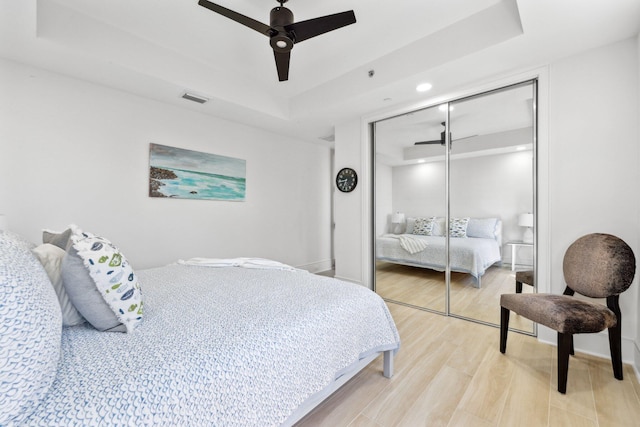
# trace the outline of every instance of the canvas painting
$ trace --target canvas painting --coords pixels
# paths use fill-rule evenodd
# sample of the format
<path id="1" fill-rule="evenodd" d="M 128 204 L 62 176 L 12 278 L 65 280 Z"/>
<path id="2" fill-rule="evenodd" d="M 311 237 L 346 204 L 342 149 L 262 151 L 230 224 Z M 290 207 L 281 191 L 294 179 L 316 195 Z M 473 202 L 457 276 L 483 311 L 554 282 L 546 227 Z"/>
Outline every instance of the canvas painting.
<path id="1" fill-rule="evenodd" d="M 157 197 L 235 201 L 244 201 L 246 188 L 246 161 L 240 159 L 156 144 L 151 143 L 150 151 L 149 197 Z"/>

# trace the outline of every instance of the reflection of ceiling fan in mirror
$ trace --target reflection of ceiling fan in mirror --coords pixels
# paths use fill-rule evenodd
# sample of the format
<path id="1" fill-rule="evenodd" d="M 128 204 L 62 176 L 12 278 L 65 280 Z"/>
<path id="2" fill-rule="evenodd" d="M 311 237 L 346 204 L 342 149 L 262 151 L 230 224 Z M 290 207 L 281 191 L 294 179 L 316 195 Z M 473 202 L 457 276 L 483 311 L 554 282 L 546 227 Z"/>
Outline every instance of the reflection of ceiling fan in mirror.
<path id="1" fill-rule="evenodd" d="M 445 145 L 445 130 L 443 130 L 440 135 L 440 139 L 435 140 L 421 141 L 415 142 L 414 145 L 422 145 L 439 144 L 443 146 Z M 477 136 L 478 135 L 471 135 L 466 137 L 460 138 L 454 140 L 450 138 L 452 142 L 457 141 L 458 141 L 470 138 Z M 445 126 L 445 122 L 441 122 L 441 126 Z"/>

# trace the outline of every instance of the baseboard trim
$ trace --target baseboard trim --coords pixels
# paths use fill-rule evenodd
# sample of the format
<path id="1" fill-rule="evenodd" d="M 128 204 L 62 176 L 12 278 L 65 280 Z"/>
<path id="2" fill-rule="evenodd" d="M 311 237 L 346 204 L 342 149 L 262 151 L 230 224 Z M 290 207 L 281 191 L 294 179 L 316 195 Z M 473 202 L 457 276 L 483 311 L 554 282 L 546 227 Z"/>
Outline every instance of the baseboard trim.
<path id="1" fill-rule="evenodd" d="M 354 279 L 340 276 L 335 276 L 335 278 L 340 280 L 364 286 L 364 284 L 359 280 Z"/>
<path id="2" fill-rule="evenodd" d="M 315 273 L 327 271 L 332 269 L 332 263 L 330 259 L 326 259 L 328 260 L 323 260 L 306 264 L 296 266 L 296 268 L 302 269 L 310 272 Z"/>
<path id="3" fill-rule="evenodd" d="M 594 334 L 578 334 L 574 335 L 575 351 L 610 360 L 610 351 L 607 331 Z M 629 338 L 623 336 L 621 341 L 623 363 L 634 365 L 637 377 L 640 369 L 640 351 L 635 341 Z M 538 327 L 538 340 L 551 345 L 556 346 L 557 342 L 557 332 L 540 324 Z"/>

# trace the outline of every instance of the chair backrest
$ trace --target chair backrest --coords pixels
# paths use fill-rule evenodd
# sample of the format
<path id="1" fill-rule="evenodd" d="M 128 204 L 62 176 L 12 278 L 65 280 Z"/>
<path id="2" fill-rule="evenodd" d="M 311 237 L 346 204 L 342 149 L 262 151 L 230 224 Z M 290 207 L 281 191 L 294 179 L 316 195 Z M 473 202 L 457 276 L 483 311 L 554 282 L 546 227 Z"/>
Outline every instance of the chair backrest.
<path id="1" fill-rule="evenodd" d="M 632 282 L 635 274 L 636 264 L 633 251 L 622 239 L 609 234 L 596 233 L 583 236 L 574 242 L 566 251 L 563 263 L 563 271 L 566 284 L 576 292 L 592 298 L 603 298 L 614 295 L 618 295 L 628 289 Z"/>

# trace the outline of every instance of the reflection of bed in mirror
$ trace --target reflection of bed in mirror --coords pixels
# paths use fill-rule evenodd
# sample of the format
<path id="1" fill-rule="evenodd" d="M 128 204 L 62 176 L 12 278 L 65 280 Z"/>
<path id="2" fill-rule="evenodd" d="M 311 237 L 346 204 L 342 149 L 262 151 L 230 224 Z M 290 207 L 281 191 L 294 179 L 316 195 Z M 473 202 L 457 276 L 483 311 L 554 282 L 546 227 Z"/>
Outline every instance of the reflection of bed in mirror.
<path id="1" fill-rule="evenodd" d="M 386 234 L 379 236 L 376 240 L 376 256 L 377 260 L 406 265 L 427 268 L 438 271 L 446 271 L 446 251 L 445 222 L 444 218 L 428 217 L 407 218 L 407 226 L 404 234 Z M 451 271 L 471 274 L 475 278 L 478 289 L 481 284 L 481 277 L 490 266 L 501 262 L 502 230 L 502 221 L 497 218 L 481 218 L 455 219 L 451 221 L 463 227 L 451 227 L 449 243 L 450 247 L 449 259 Z"/>

